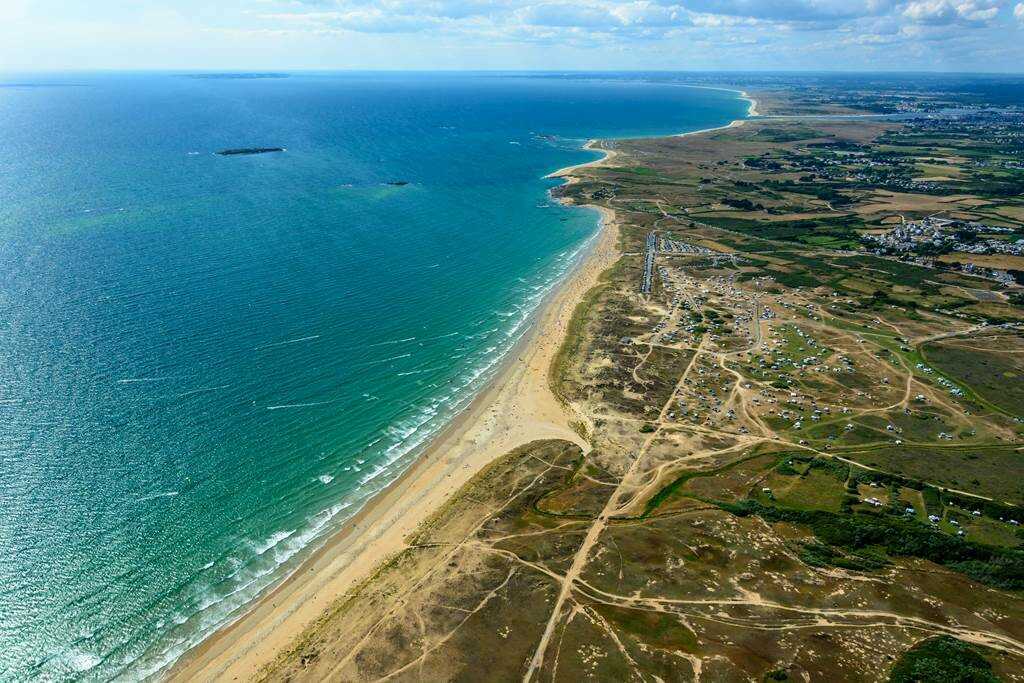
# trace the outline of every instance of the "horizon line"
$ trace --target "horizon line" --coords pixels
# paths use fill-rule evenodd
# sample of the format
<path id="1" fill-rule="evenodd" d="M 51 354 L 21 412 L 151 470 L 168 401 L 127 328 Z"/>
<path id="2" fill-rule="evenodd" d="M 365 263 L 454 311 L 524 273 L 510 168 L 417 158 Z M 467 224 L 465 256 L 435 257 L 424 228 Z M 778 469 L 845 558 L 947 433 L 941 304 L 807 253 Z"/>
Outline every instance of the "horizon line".
<path id="1" fill-rule="evenodd" d="M 68 67 L 64 68 L 30 69 L 0 69 L 0 74 L 23 74 L 114 73 L 157 74 L 196 73 L 225 74 L 255 74 L 278 75 L 306 73 L 420 73 L 424 74 L 487 73 L 588 74 L 782 74 L 805 75 L 922 75 L 1024 76 L 1024 71 L 916 70 L 882 69 L 873 70 L 857 69 L 601 69 L 594 68 L 546 69 L 522 68 L 460 69 L 368 68 L 336 67 L 312 68 L 266 68 L 244 67 L 237 68 L 189 67 L 134 68 L 126 67 L 85 68 Z"/>

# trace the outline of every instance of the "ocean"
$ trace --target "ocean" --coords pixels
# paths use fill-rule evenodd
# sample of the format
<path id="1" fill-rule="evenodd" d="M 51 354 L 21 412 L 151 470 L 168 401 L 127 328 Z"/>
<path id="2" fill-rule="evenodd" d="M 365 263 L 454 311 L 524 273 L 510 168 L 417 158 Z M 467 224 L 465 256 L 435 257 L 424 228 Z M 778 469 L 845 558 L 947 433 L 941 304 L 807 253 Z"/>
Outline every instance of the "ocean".
<path id="1" fill-rule="evenodd" d="M 596 213 L 551 202 L 546 173 L 596 156 L 580 149 L 587 138 L 665 134 L 719 126 L 744 116 L 748 105 L 737 93 L 604 75 L 329 73 L 279 74 L 78 73 L 0 76 L 0 680 L 135 679 L 161 673 L 190 647 L 240 614 L 260 592 L 279 581 L 370 497 L 400 474 L 423 444 L 475 396 L 525 329 L 539 301 L 576 262 L 596 233 Z M 219 149 L 281 146 L 282 152 L 220 157 Z"/>

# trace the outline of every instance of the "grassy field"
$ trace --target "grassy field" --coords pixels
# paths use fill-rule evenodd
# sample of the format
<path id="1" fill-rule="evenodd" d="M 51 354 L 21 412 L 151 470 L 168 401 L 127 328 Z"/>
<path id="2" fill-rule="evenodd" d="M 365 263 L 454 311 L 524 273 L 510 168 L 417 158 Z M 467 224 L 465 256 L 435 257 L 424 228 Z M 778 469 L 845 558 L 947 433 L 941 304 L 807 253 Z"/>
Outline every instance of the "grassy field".
<path id="1" fill-rule="evenodd" d="M 941 372 L 968 386 L 985 400 L 1018 417 L 1024 417 L 1024 337 L 1006 334 L 1000 336 L 1001 344 L 995 345 L 990 343 L 983 347 L 972 344 L 970 338 L 932 342 L 921 347 L 922 358 Z"/>

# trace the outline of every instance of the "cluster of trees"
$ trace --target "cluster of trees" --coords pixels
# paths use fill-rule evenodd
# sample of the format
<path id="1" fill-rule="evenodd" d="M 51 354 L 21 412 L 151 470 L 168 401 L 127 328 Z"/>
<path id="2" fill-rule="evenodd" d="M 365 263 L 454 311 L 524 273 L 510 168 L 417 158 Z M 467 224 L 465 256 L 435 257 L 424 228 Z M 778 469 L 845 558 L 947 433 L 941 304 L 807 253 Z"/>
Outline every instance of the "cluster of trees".
<path id="1" fill-rule="evenodd" d="M 735 198 L 725 198 L 721 200 L 723 204 L 737 209 L 749 211 L 758 210 L 764 210 L 764 206 L 759 203 L 755 203 L 748 199 L 744 198 L 737 199 Z"/>
<path id="2" fill-rule="evenodd" d="M 780 181 L 772 180 L 765 183 L 766 187 L 772 190 L 813 196 L 821 200 L 830 202 L 834 206 L 850 203 L 852 200 L 832 186 L 819 184 L 808 184 L 798 183 L 791 180 Z"/>
<path id="3" fill-rule="evenodd" d="M 979 648 L 949 636 L 939 636 L 922 641 L 906 652 L 895 664 L 890 674 L 889 683 L 999 683 L 1000 679 L 992 673 L 992 666 L 982 655 Z"/>
<path id="4" fill-rule="evenodd" d="M 843 514 L 817 510 L 797 510 L 768 505 L 749 498 L 739 503 L 717 503 L 720 507 L 740 516 L 757 515 L 769 522 L 787 522 L 808 527 L 823 544 L 863 557 L 864 551 L 881 551 L 890 556 L 913 557 L 928 560 L 964 574 L 982 583 L 1008 590 L 1024 590 L 1024 551 L 985 545 L 946 534 L 913 520 L 895 516 L 864 513 Z M 818 558 L 826 557 L 819 552 Z"/>

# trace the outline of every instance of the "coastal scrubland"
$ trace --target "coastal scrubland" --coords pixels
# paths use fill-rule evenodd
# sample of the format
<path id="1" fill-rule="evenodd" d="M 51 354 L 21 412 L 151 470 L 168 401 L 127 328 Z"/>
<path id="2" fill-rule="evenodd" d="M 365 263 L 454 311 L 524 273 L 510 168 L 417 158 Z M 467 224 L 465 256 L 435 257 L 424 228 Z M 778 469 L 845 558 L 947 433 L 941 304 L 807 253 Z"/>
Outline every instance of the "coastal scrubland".
<path id="1" fill-rule="evenodd" d="M 769 118 L 699 135 L 598 143 L 616 153 L 602 163 L 571 170 L 572 181 L 555 191 L 564 200 L 614 211 L 622 257 L 579 304 L 550 372 L 553 392 L 570 408 L 588 447 L 553 438 L 524 444 L 483 470 L 408 540 L 406 548 L 340 600 L 260 674 L 264 680 L 450 680 L 853 681 L 1024 680 L 1024 415 L 1021 286 L 978 273 L 866 252 L 863 235 L 940 210 L 1019 231 L 1021 172 L 966 160 L 1000 158 L 1013 143 L 903 122 L 860 119 Z M 796 113 L 861 111 L 846 99 L 797 101 Z M 776 113 L 786 106 L 785 94 L 754 95 Z M 654 248 L 652 287 L 644 292 L 645 252 Z"/>

